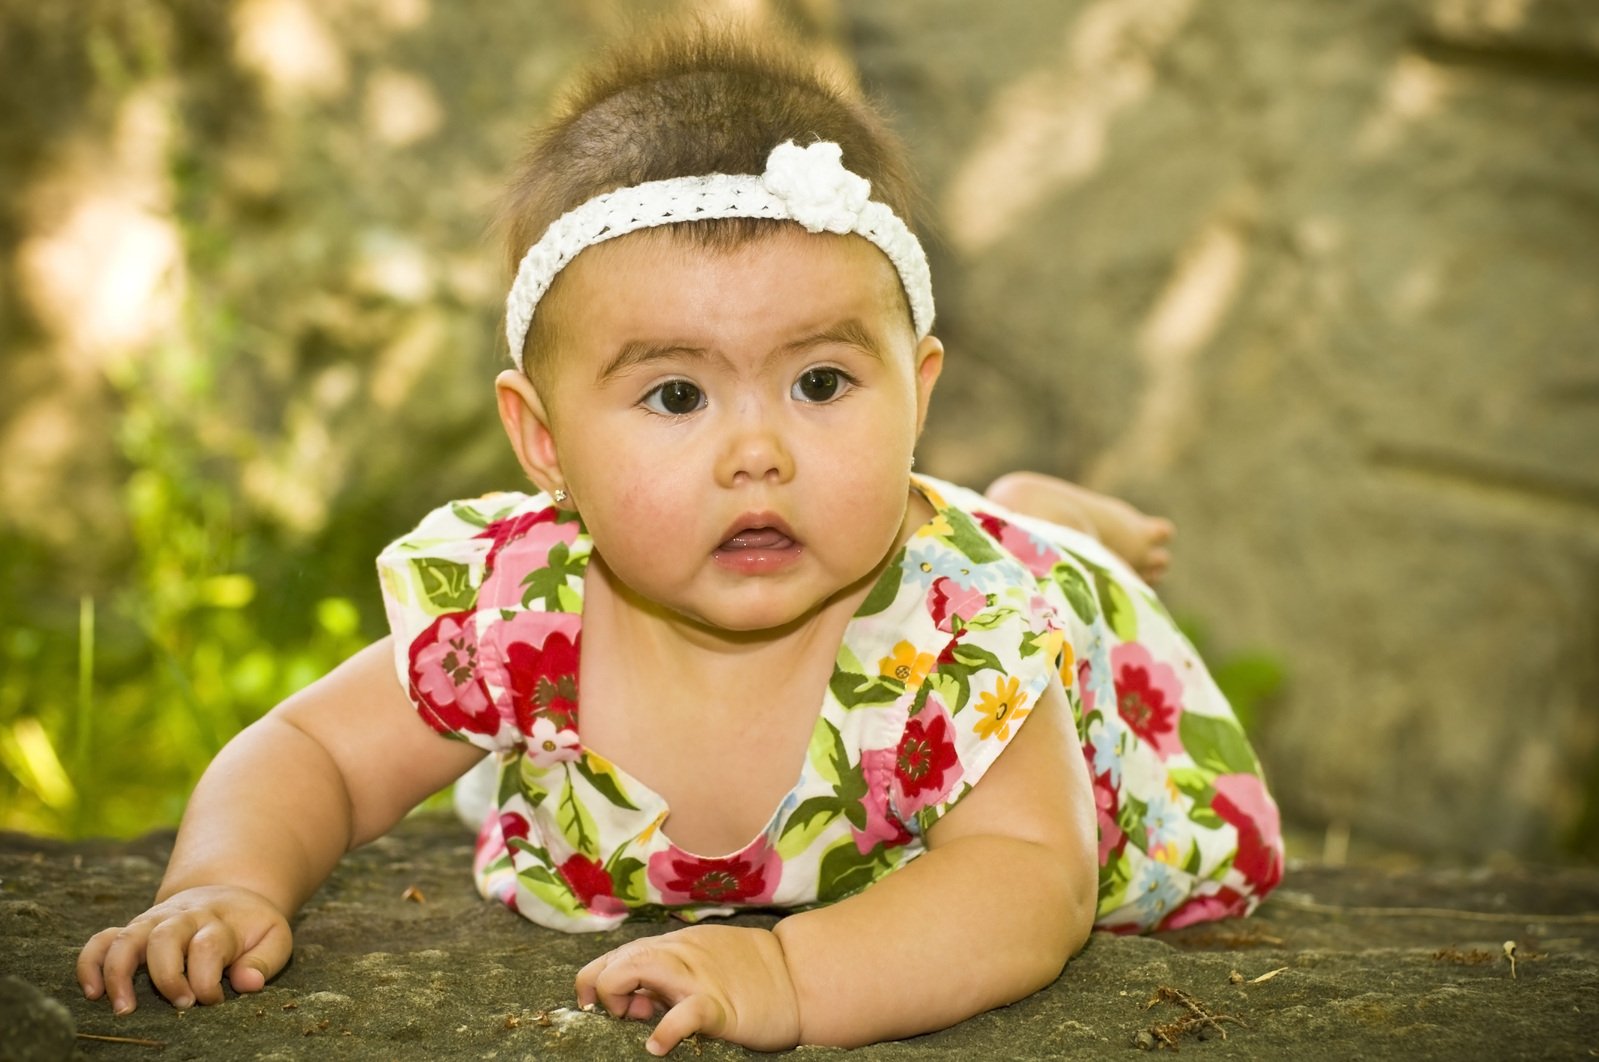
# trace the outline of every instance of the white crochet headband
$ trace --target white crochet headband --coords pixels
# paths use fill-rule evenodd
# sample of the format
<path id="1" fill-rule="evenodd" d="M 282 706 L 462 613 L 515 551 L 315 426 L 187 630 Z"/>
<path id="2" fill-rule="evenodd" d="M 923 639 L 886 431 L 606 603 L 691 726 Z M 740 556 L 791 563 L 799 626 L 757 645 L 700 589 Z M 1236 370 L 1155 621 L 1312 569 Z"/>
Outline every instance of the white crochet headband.
<path id="1" fill-rule="evenodd" d="M 587 247 L 641 229 L 680 222 L 737 217 L 795 220 L 811 232 L 858 233 L 884 251 L 899 273 L 919 340 L 930 332 L 934 314 L 929 268 L 923 249 L 908 227 L 886 204 L 870 199 L 871 182 L 843 167 L 840 146 L 823 140 L 802 148 L 790 141 L 772 149 L 763 175 L 713 174 L 648 182 L 600 194 L 559 217 L 524 255 L 507 299 L 506 334 L 514 362 L 522 369 L 522 349 L 536 307 L 559 272 Z"/>

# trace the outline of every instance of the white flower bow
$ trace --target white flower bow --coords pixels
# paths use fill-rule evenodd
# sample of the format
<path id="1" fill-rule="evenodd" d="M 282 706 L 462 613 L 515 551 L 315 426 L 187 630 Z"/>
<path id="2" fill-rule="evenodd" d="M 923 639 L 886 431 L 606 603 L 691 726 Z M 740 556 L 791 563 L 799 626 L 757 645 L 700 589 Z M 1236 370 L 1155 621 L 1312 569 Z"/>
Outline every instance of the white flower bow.
<path id="1" fill-rule="evenodd" d="M 761 181 L 766 189 L 784 202 L 789 216 L 811 232 L 847 233 L 852 231 L 869 199 L 871 186 L 869 181 L 843 167 L 841 146 L 832 142 L 820 141 L 801 148 L 791 140 L 772 149 Z"/>

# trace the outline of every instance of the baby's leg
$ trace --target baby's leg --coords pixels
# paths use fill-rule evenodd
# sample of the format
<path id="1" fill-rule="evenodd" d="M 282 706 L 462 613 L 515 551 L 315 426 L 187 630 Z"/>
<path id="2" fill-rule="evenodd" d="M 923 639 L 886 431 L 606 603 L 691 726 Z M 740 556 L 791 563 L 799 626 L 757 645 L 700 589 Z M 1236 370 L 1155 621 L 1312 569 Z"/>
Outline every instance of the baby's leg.
<path id="1" fill-rule="evenodd" d="M 1124 559 L 1148 584 L 1160 581 L 1172 559 L 1167 545 L 1175 532 L 1175 524 L 1164 518 L 1147 516 L 1126 502 L 1052 476 L 1030 472 L 1013 472 L 1000 477 L 986 490 L 986 496 L 1004 507 L 1091 534 Z"/>

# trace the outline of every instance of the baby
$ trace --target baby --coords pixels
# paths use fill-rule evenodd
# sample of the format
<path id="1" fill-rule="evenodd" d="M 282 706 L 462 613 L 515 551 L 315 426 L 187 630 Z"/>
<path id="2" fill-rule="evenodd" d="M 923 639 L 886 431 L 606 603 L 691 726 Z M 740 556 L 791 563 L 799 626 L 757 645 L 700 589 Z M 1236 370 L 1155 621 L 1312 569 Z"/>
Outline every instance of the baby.
<path id="1" fill-rule="evenodd" d="M 496 379 L 499 416 L 536 494 L 500 494 L 441 507 L 378 559 L 392 632 L 238 735 L 196 787 L 153 908 L 90 939 L 77 964 L 84 993 L 130 1012 L 137 967 L 178 1008 L 260 989 L 290 958 L 289 920 L 346 851 L 382 835 L 418 802 L 488 757 L 495 772 L 474 867 L 480 890 L 543 926 L 582 932 L 667 914 L 690 925 L 604 951 L 577 974 L 578 1002 L 657 1023 L 647 1045 L 657 1055 L 696 1032 L 767 1050 L 807 1043 L 853 1045 L 933 1030 L 1025 996 L 1053 980 L 1095 927 L 1134 932 L 1247 913 L 1281 876 L 1278 818 L 1242 729 L 1145 581 L 1164 570 L 1170 525 L 1054 478 L 1018 473 L 981 495 L 911 472 L 912 453 L 943 363 L 925 254 L 906 223 L 914 195 L 900 149 L 871 110 L 791 54 L 696 30 L 633 46 L 590 73 L 524 158 L 504 212 L 515 276 L 506 307 L 513 368 Z M 749 908 L 791 911 L 770 930 L 703 920 Z"/>

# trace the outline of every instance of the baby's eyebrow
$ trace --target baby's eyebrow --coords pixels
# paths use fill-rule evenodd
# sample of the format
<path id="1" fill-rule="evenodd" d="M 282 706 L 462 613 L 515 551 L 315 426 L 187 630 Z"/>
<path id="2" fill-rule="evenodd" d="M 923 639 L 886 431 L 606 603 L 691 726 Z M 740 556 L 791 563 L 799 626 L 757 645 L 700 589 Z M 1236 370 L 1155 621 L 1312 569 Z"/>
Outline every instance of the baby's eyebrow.
<path id="1" fill-rule="evenodd" d="M 614 357 L 604 366 L 599 375 L 599 382 L 604 383 L 619 375 L 636 367 L 658 361 L 677 358 L 702 359 L 710 354 L 706 349 L 682 344 L 664 344 L 638 340 L 625 342 Z"/>
<path id="2" fill-rule="evenodd" d="M 786 344 L 781 349 L 781 353 L 792 353 L 820 345 L 836 344 L 854 347 L 878 361 L 884 360 L 877 338 L 858 318 L 850 318 L 836 323 L 821 331 Z"/>
<path id="3" fill-rule="evenodd" d="M 697 361 L 718 356 L 708 349 L 681 343 L 662 343 L 633 339 L 623 344 L 617 353 L 600 371 L 598 378 L 601 384 L 637 367 L 658 361 L 684 359 Z M 850 318 L 782 345 L 768 358 L 790 356 L 817 346 L 836 344 L 853 347 L 879 361 L 884 360 L 875 335 L 858 319 Z"/>

